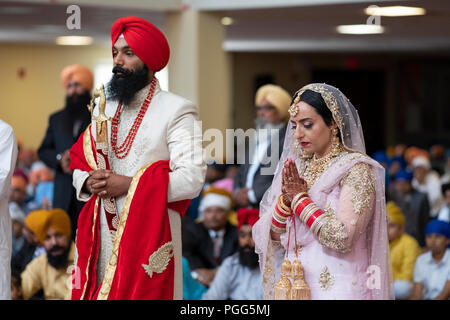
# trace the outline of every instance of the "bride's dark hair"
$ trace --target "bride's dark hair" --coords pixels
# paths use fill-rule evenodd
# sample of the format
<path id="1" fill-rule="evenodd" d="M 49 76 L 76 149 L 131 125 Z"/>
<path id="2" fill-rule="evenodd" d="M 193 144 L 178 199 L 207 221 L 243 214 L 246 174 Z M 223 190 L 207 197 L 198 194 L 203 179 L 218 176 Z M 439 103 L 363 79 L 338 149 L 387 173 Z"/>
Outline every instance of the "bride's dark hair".
<path id="1" fill-rule="evenodd" d="M 331 111 L 330 111 L 320 93 L 315 92 L 311 90 L 307 89 L 302 93 L 300 97 L 300 101 L 302 101 L 308 104 L 313 107 L 318 114 L 322 117 L 326 125 L 329 126 L 332 124 L 333 119 Z M 293 103 L 298 94 L 297 92 L 294 96 L 291 104 Z"/>

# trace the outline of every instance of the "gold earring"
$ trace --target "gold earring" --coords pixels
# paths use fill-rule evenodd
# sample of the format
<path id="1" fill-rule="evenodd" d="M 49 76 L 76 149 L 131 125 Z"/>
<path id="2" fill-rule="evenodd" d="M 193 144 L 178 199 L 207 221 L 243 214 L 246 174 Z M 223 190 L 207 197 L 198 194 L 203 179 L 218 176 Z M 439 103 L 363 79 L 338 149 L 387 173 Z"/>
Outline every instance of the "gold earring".
<path id="1" fill-rule="evenodd" d="M 333 128 L 332 131 L 332 147 L 331 149 L 332 153 L 336 154 L 339 153 L 340 149 L 340 142 L 338 136 L 337 137 L 338 132 L 337 128 Z"/>
<path id="2" fill-rule="evenodd" d="M 297 156 L 298 154 L 298 157 L 302 157 L 304 153 L 304 151 L 302 147 L 298 141 L 297 139 L 294 143 L 294 149 Z"/>

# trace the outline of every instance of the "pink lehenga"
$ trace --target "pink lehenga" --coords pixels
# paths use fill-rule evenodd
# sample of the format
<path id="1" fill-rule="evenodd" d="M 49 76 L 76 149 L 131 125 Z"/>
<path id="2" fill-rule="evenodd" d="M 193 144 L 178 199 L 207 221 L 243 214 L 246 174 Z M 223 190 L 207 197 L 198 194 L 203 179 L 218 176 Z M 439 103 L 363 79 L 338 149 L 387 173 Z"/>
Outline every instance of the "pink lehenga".
<path id="1" fill-rule="evenodd" d="M 275 282 L 279 279 L 281 264 L 286 257 L 292 262 L 298 257 L 304 267 L 304 277 L 310 289 L 311 299 L 393 299 L 392 272 L 388 242 L 384 184 L 384 168 L 365 154 L 365 148 L 361 125 L 357 111 L 350 102 L 337 88 L 324 84 L 310 84 L 300 90 L 298 96 L 307 89 L 320 93 L 332 113 L 334 119 L 338 126 L 342 143 L 340 150 L 323 163 L 313 157 L 302 155 L 295 145 L 294 133 L 290 125 L 287 131 L 282 155 L 278 164 L 272 185 L 265 194 L 260 206 L 260 219 L 253 227 L 253 236 L 259 258 L 263 281 L 264 299 L 273 299 Z M 281 192 L 281 172 L 286 158 L 295 159 L 300 174 L 304 176 L 308 184 L 308 193 L 311 199 L 327 216 L 317 236 L 294 214 L 287 222 L 287 229 L 292 231 L 281 234 L 281 242 L 272 241 L 270 234 L 273 211 L 277 202 L 277 198 Z M 321 169 L 312 171 L 312 167 Z"/>

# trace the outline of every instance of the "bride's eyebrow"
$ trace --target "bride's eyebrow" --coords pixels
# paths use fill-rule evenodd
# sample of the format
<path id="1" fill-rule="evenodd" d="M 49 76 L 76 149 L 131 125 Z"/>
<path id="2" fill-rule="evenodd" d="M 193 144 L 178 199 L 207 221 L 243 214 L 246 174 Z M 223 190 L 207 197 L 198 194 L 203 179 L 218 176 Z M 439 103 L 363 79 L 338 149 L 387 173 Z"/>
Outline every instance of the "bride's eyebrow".
<path id="1" fill-rule="evenodd" d="M 310 118 L 303 118 L 298 121 L 301 123 L 308 121 L 312 121 L 314 119 Z"/>

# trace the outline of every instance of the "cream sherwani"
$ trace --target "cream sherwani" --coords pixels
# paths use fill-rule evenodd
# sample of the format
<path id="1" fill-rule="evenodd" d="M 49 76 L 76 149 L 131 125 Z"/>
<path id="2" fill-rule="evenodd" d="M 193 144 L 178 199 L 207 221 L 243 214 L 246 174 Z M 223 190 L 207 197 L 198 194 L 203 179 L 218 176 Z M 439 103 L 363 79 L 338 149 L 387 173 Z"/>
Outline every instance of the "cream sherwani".
<path id="1" fill-rule="evenodd" d="M 151 102 L 141 124 L 129 153 L 123 160 L 116 157 L 110 145 L 108 156 L 111 168 L 117 174 L 131 177 L 135 175 L 139 169 L 148 164 L 160 160 L 170 160 L 170 167 L 172 171 L 169 175 L 168 202 L 195 198 L 200 192 L 205 179 L 206 167 L 203 156 L 201 127 L 197 124 L 198 116 L 198 109 L 192 102 L 169 92 L 161 90 L 158 84 Z M 182 266 L 181 235 L 181 219 L 179 213 L 169 209 L 169 216 L 172 240 L 174 244 L 175 278 L 174 299 L 182 299 Z M 128 105 L 124 106 L 118 127 L 117 144 L 121 145 L 125 139 L 149 91 L 150 85 L 148 85 L 137 93 L 132 102 Z M 109 231 L 105 215 L 102 207 L 100 226 L 100 246 L 99 261 L 97 266 L 98 282 L 102 282 L 112 249 L 113 241 Z M 82 187 L 89 173 L 76 169 L 73 174 L 73 184 L 77 191 L 78 198 L 83 201 L 87 201 L 91 196 L 82 192 Z M 113 118 L 118 102 L 107 99 L 105 114 Z M 126 195 L 116 198 L 117 211 L 119 215 L 123 207 Z M 91 130 L 94 140 L 96 135 L 96 124 L 93 120 Z M 108 138 L 110 143 L 111 125 L 108 121 Z M 94 111 L 95 116 L 98 112 L 97 107 Z"/>
<path id="2" fill-rule="evenodd" d="M 11 179 L 15 166 L 17 157 L 17 145 L 15 136 L 12 128 L 6 123 L 0 120 L 0 300 L 10 299 L 10 293 L 11 285 L 10 278 L 11 272 L 10 267 L 11 253 L 12 237 L 11 232 L 12 230 L 8 204 Z"/>

